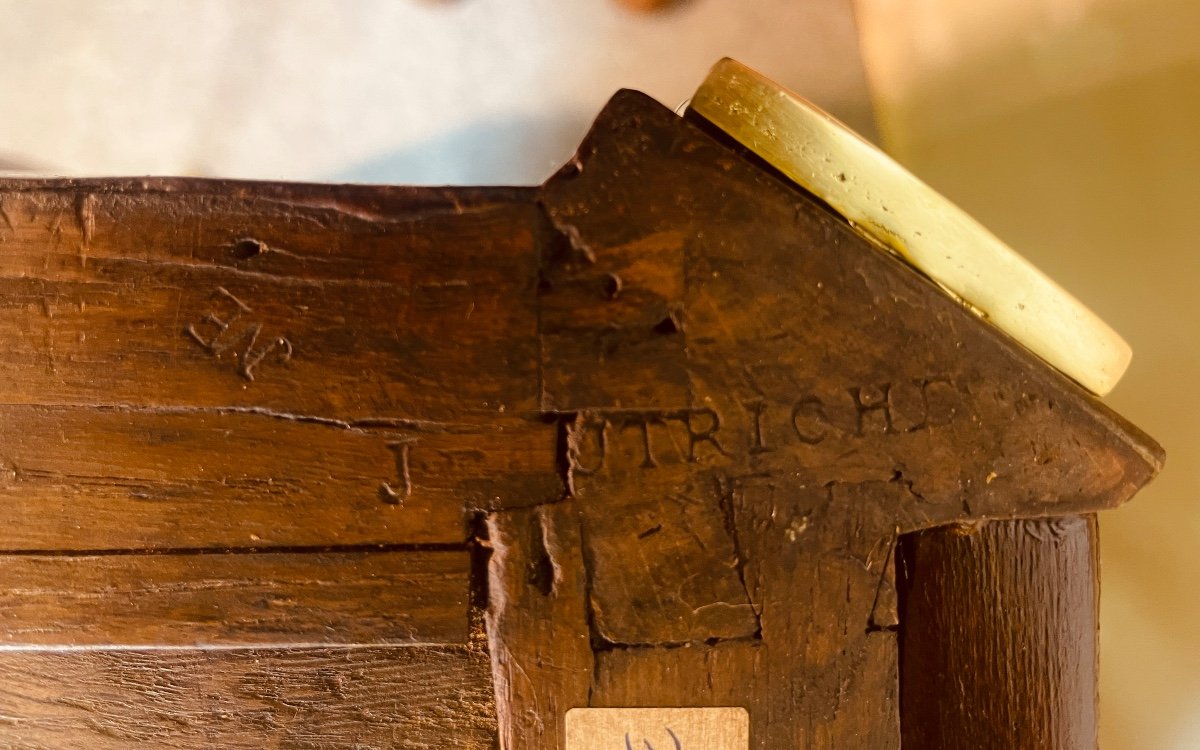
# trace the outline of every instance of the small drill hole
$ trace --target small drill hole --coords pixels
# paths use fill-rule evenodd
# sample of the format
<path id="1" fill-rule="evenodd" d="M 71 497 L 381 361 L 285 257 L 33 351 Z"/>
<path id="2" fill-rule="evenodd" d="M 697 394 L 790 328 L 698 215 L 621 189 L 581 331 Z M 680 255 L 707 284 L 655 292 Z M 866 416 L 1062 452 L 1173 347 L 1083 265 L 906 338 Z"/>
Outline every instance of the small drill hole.
<path id="1" fill-rule="evenodd" d="M 233 254 L 239 259 L 248 259 L 268 252 L 269 248 L 266 243 L 256 239 L 250 238 L 244 238 L 236 241 L 233 248 Z"/>

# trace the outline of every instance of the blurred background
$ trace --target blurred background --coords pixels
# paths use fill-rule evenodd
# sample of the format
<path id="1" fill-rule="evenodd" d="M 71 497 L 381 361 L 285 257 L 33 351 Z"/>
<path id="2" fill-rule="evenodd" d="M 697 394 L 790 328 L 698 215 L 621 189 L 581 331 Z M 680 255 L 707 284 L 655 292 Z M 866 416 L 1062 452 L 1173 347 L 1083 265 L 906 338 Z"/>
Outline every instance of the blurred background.
<path id="1" fill-rule="evenodd" d="M 1101 741 L 1105 748 L 1200 749 L 1200 597 L 1192 586 L 1191 568 L 1200 546 L 1200 381 L 1200 260 L 1195 237 L 1200 218 L 1200 4 L 1192 0 L 392 0 L 26 0 L 0 0 L 0 102 L 0 170 L 76 175 L 167 174 L 271 179 L 432 184 L 539 183 L 568 158 L 598 110 L 617 87 L 638 88 L 673 108 L 685 100 L 720 56 L 734 56 L 831 110 L 978 218 L 1107 319 L 1135 348 L 1134 366 L 1107 402 L 1165 444 L 1170 456 L 1165 474 L 1130 505 L 1102 517 Z"/>

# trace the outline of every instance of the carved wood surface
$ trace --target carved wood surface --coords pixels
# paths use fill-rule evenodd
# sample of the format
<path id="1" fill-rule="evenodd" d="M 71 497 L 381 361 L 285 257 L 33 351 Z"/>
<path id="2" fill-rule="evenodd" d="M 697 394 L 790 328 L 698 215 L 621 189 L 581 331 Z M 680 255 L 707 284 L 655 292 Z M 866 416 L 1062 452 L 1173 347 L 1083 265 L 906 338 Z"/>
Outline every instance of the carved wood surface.
<path id="1" fill-rule="evenodd" d="M 736 706 L 749 710 L 752 748 L 889 748 L 901 743 L 900 612 L 895 551 L 902 535 L 959 522 L 1089 513 L 1122 503 L 1157 472 L 1163 456 L 1152 441 L 747 155 L 636 92 L 621 92 L 603 112 L 576 158 L 542 189 L 409 189 L 174 180 L 4 181 L 0 190 L 0 499 L 1 637 L 0 678 L 27 686 L 0 699 L 0 737 L 39 747 L 202 746 L 202 742 L 276 746 L 491 747 L 563 750 L 565 712 L 574 707 Z"/>

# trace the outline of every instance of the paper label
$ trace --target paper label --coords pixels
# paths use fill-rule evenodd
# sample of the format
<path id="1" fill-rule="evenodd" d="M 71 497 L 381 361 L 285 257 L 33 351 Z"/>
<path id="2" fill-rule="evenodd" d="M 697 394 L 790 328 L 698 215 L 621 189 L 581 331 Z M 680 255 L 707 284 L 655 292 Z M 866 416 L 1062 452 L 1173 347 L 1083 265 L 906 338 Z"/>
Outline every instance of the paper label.
<path id="1" fill-rule="evenodd" d="M 749 750 L 749 716 L 746 709 L 734 707 L 706 707 L 699 708 L 577 708 L 566 713 L 566 750 Z"/>

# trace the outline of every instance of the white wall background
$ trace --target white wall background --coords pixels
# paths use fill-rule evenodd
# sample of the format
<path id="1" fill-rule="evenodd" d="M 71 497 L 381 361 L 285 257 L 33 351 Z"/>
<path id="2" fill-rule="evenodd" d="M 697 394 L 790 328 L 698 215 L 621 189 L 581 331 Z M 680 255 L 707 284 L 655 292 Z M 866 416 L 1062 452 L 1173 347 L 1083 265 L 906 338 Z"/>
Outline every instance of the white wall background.
<path id="1" fill-rule="evenodd" d="M 664 13 L 632 13 L 612 0 L 348 0 L 8 0 L 0 3 L 0 97 L 6 113 L 0 120 L 0 151 L 7 159 L 62 173 L 96 175 L 155 173 L 239 177 L 433 183 L 538 183 L 570 156 L 599 107 L 619 87 L 639 88 L 673 107 L 690 95 L 715 60 L 730 55 L 769 71 L 860 125 L 871 122 L 849 0 L 692 0 Z"/>

